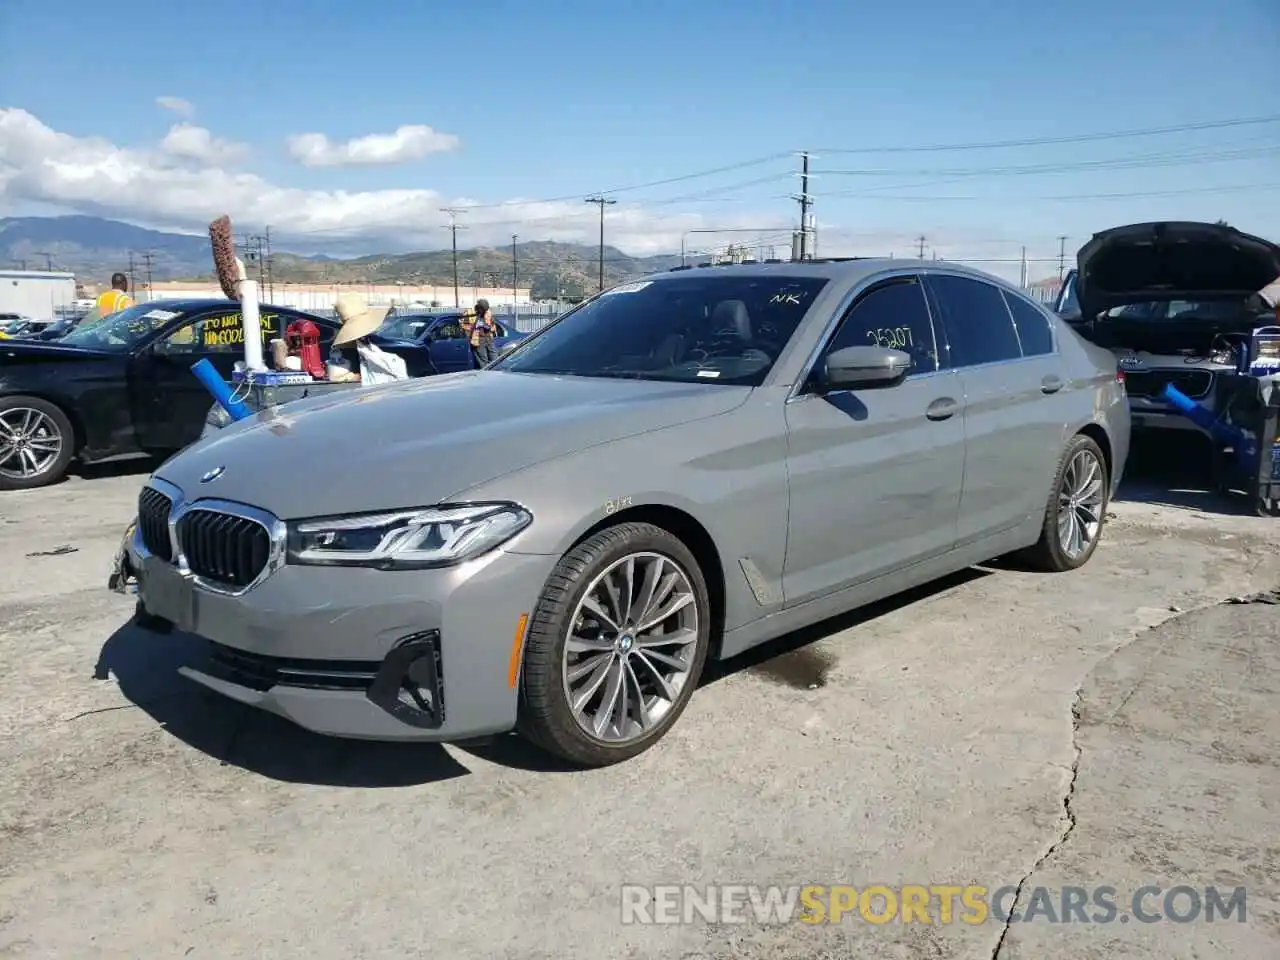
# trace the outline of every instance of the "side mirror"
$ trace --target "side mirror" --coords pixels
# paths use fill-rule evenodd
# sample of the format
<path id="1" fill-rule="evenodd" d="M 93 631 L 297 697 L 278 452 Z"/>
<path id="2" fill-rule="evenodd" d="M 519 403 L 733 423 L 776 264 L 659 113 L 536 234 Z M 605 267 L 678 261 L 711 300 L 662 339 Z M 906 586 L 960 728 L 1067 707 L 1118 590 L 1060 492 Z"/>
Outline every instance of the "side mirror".
<path id="1" fill-rule="evenodd" d="M 826 357 L 822 385 L 825 390 L 836 390 L 866 388 L 879 388 L 895 386 L 904 379 L 912 364 L 910 355 L 900 350 L 871 346 L 853 346 L 834 351 Z"/>

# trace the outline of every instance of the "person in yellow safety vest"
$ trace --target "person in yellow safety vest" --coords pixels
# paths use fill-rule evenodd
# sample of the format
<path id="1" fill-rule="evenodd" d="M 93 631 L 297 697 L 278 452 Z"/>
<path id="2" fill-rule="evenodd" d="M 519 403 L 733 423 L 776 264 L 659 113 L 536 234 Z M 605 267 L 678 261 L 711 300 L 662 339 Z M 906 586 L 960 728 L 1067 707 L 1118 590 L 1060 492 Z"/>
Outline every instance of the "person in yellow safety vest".
<path id="1" fill-rule="evenodd" d="M 117 272 L 112 275 L 111 282 L 111 289 L 104 292 L 96 299 L 96 305 L 99 316 L 104 317 L 133 306 L 133 301 L 128 295 L 128 280 L 124 273 Z"/>

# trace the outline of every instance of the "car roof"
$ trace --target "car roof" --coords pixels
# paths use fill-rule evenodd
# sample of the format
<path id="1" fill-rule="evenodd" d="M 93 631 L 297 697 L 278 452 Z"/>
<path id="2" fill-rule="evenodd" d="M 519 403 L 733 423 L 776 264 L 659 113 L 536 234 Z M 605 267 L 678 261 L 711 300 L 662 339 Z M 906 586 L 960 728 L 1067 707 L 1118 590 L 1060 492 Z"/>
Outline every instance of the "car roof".
<path id="1" fill-rule="evenodd" d="M 232 307 L 239 308 L 239 302 L 223 298 L 187 298 L 147 301 L 139 305 L 174 311 L 181 313 L 197 312 L 202 310 Z M 275 305 L 263 302 L 259 305 L 261 309 L 286 311 L 320 320 L 327 318 L 292 306 Z"/>
<path id="2" fill-rule="evenodd" d="M 897 258 L 841 257 L 796 261 L 747 261 L 740 263 L 716 264 L 704 263 L 674 267 L 642 278 L 655 281 L 664 279 L 712 274 L 731 274 L 735 272 L 760 276 L 820 278 L 843 283 L 856 283 L 867 277 L 886 271 L 944 271 L 967 275 L 974 278 L 1012 289 L 1017 289 L 1001 278 L 963 264 L 950 261 Z"/>

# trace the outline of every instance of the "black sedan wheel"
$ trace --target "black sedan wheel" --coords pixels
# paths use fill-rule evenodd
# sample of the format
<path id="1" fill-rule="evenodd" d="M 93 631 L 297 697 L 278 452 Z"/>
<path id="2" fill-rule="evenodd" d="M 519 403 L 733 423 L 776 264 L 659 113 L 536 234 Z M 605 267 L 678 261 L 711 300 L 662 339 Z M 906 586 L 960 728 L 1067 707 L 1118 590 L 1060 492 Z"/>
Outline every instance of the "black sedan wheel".
<path id="1" fill-rule="evenodd" d="M 0 490 L 28 489 L 47 485 L 62 479 L 74 454 L 74 432 L 64 412 L 55 405 L 37 397 L 11 396 L 0 398 Z"/>

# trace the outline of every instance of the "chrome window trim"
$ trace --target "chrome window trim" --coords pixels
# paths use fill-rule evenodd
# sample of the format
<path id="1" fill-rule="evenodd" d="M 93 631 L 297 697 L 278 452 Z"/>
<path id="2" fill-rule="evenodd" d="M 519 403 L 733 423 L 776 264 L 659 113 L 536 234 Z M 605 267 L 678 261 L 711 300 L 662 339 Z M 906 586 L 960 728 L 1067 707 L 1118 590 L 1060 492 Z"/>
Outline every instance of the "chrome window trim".
<path id="1" fill-rule="evenodd" d="M 213 498 L 188 501 L 180 487 L 153 476 L 143 485 L 168 497 L 171 503 L 168 519 L 168 528 L 173 561 L 179 575 L 206 592 L 229 597 L 239 597 L 255 588 L 271 576 L 284 564 L 287 544 L 287 524 L 269 512 L 246 504 Z M 232 588 L 196 575 L 190 570 L 178 536 L 178 524 L 185 515 L 196 510 L 219 513 L 255 523 L 265 529 L 269 539 L 269 550 L 267 563 L 255 579 L 246 586 Z M 139 527 L 134 531 L 133 548 L 140 558 L 151 556 L 142 541 Z"/>
<path id="2" fill-rule="evenodd" d="M 838 301 L 797 376 L 791 384 L 784 402 L 790 403 L 808 396 L 801 392 L 843 318 L 856 301 L 872 287 L 884 281 L 905 277 L 922 277 L 924 270 L 917 268 L 894 268 L 873 273 L 860 279 Z M 936 349 L 939 342 L 937 325 L 939 321 L 934 317 L 926 292 L 921 290 L 933 330 Z M 913 380 L 951 371 L 947 368 L 909 376 Z"/>

